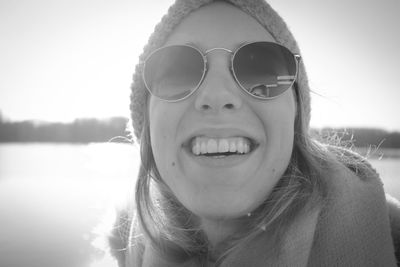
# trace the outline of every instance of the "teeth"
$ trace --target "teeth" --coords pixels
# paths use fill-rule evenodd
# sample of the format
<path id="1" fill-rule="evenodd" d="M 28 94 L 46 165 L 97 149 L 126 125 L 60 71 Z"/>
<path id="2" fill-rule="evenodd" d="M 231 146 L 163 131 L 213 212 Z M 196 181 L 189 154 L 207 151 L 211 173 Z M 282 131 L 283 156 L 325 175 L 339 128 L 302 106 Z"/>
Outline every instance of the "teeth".
<path id="1" fill-rule="evenodd" d="M 250 147 L 248 143 L 245 143 L 244 146 L 244 153 L 248 153 L 250 149 Z"/>
<path id="2" fill-rule="evenodd" d="M 220 138 L 198 137 L 193 139 L 192 146 L 192 153 L 196 155 L 201 155 L 215 153 L 224 153 L 228 152 L 242 154 L 246 154 L 250 152 L 250 140 L 246 138 L 242 137 Z"/>
<path id="3" fill-rule="evenodd" d="M 240 139 L 237 143 L 237 151 L 240 153 L 244 153 L 244 145 L 242 139 Z"/>
<path id="4" fill-rule="evenodd" d="M 192 148 L 192 150 L 193 154 L 198 155 L 199 155 L 201 151 L 201 147 L 199 143 L 195 143 Z"/>
<path id="5" fill-rule="evenodd" d="M 218 146 L 217 141 L 213 139 L 209 139 L 207 145 L 207 152 L 210 153 L 214 153 L 218 152 Z"/>
<path id="6" fill-rule="evenodd" d="M 207 144 L 208 143 L 204 142 L 199 143 L 201 144 L 200 148 L 201 146 L 200 153 L 198 154 L 203 154 L 207 153 Z"/>
<path id="7" fill-rule="evenodd" d="M 235 142 L 233 142 L 229 144 L 229 152 L 236 152 L 237 151 L 237 147 Z"/>
<path id="8" fill-rule="evenodd" d="M 218 147 L 218 152 L 222 152 L 222 153 L 230 151 L 229 150 L 229 144 L 228 140 L 224 139 L 220 139 L 222 140 L 219 140 Z"/>

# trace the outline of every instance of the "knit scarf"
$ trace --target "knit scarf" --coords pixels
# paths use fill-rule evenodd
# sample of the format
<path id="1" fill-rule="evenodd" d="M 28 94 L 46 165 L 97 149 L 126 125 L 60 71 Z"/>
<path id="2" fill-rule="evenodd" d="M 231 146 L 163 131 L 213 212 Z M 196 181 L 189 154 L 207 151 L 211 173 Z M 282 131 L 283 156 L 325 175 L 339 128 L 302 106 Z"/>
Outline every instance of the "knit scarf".
<path id="1" fill-rule="evenodd" d="M 396 266 L 396 262 L 390 228 L 388 212 L 382 183 L 376 173 L 372 176 L 366 173 L 356 173 L 340 165 L 331 177 L 326 177 L 329 193 L 326 205 L 300 215 L 285 234 L 283 241 L 283 248 L 279 258 L 271 262 L 264 250 L 263 242 L 269 238 L 262 236 L 237 257 L 235 262 L 225 263 L 221 266 L 336 266 Z M 170 266 L 159 257 L 149 245 L 141 249 L 132 247 L 127 250 L 125 267 L 140 266 L 147 267 Z M 188 262 L 178 266 L 197 266 L 192 262 Z"/>

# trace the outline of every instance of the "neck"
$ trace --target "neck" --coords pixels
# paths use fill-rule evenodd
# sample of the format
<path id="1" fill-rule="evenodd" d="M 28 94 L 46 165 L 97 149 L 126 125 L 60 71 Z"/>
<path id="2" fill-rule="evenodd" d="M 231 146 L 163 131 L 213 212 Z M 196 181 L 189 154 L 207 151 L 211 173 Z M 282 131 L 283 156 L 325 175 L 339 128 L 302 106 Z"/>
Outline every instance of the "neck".
<path id="1" fill-rule="evenodd" d="M 221 219 L 207 219 L 203 218 L 202 220 L 201 218 L 201 229 L 203 230 L 206 235 L 208 240 L 212 246 L 212 247 L 216 247 L 217 244 L 223 241 L 228 237 L 235 233 L 236 231 L 239 227 L 238 223 L 233 220 Z"/>

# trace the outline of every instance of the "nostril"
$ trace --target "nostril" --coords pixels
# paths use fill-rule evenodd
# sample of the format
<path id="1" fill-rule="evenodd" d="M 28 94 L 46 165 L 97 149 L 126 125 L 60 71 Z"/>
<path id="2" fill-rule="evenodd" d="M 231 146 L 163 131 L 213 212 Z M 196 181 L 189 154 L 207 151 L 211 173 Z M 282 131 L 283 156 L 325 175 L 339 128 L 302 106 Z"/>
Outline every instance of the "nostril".
<path id="1" fill-rule="evenodd" d="M 202 104 L 204 105 L 201 105 L 201 108 L 204 110 L 209 110 L 211 108 L 210 105 L 206 104 Z"/>
<path id="2" fill-rule="evenodd" d="M 226 104 L 223 106 L 228 109 L 233 109 L 234 107 L 234 105 L 230 103 Z"/>

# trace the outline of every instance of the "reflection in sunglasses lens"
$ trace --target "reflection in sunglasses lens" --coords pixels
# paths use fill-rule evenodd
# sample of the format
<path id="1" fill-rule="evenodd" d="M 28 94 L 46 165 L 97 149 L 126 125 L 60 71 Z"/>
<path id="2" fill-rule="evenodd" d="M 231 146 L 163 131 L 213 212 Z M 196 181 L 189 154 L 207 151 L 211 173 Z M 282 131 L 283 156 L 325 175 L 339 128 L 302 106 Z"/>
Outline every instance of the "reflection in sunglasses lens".
<path id="1" fill-rule="evenodd" d="M 279 45 L 272 43 L 258 42 L 242 46 L 236 53 L 233 62 L 233 67 L 238 83 L 247 91 L 256 97 L 269 98 L 278 96 L 290 87 L 294 80 L 296 72 L 296 63 L 294 57 L 289 50 Z"/>

